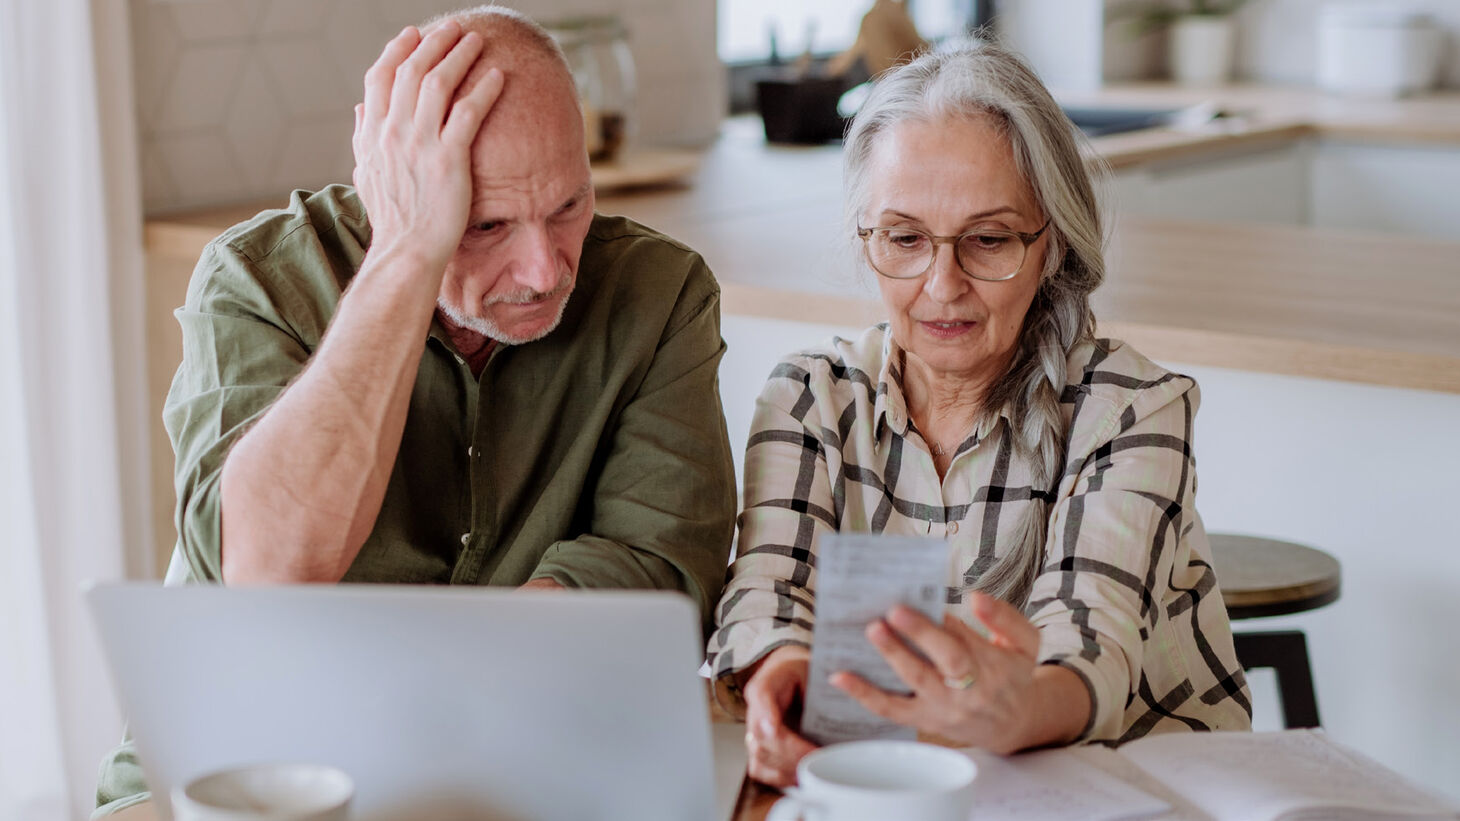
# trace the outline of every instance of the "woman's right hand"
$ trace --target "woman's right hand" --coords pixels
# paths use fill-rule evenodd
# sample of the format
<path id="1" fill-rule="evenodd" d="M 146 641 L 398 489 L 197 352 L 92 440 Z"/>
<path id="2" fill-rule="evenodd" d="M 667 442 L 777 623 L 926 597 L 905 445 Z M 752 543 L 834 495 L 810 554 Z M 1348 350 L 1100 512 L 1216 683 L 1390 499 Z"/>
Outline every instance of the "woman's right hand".
<path id="1" fill-rule="evenodd" d="M 786 725 L 786 714 L 799 698 L 804 698 L 809 672 L 810 653 L 805 647 L 784 646 L 774 650 L 759 662 L 745 687 L 748 762 L 746 771 L 753 779 L 780 789 L 796 784 L 796 768 L 801 758 L 817 747 Z"/>

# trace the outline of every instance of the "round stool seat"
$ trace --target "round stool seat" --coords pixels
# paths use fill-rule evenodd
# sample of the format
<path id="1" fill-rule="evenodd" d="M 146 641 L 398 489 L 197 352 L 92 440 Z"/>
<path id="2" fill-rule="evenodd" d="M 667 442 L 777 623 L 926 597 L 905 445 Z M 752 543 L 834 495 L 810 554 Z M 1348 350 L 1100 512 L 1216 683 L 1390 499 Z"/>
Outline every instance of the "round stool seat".
<path id="1" fill-rule="evenodd" d="M 1337 560 L 1321 550 L 1290 542 L 1232 534 L 1214 533 L 1209 535 L 1215 573 L 1231 620 L 1290 614 L 1315 609 L 1337 600 L 1340 592 L 1341 569 Z"/>

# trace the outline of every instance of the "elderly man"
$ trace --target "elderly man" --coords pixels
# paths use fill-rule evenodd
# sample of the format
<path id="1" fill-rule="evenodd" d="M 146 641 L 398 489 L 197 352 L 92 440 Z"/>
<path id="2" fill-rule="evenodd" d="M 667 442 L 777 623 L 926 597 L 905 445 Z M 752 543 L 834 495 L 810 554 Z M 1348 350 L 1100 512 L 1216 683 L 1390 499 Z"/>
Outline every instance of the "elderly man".
<path id="1" fill-rule="evenodd" d="M 509 585 L 527 588 L 667 588 L 688 592 L 708 618 L 725 576 L 735 505 L 733 466 L 717 391 L 717 369 L 722 353 L 717 285 L 701 258 L 682 245 L 623 218 L 597 216 L 577 93 L 562 54 L 542 29 L 514 11 L 484 7 L 460 12 L 393 38 L 366 76 L 364 103 L 356 108 L 354 186 L 296 193 L 286 210 L 267 212 L 215 239 L 202 257 L 180 312 L 186 350 L 164 411 L 177 456 L 179 546 L 175 559 L 193 579 L 236 584 L 346 581 Z M 99 815 L 145 798 L 135 761 L 125 746 L 103 768 Z"/>

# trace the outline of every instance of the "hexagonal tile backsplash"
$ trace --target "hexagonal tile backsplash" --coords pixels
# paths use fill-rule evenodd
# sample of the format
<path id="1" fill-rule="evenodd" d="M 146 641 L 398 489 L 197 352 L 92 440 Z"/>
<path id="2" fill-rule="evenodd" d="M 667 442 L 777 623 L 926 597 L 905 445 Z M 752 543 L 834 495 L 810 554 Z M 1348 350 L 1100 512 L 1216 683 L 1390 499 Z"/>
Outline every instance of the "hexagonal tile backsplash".
<path id="1" fill-rule="evenodd" d="M 283 199 L 291 189 L 348 181 L 353 164 L 350 148 L 354 104 L 360 99 L 362 76 L 385 42 L 406 24 L 468 4 L 468 0 L 130 0 L 145 209 L 154 214 L 254 200 Z M 713 138 L 722 108 L 724 77 L 715 52 L 715 0 L 521 0 L 511 5 L 541 20 L 584 14 L 618 13 L 628 26 L 639 79 L 638 141 L 648 144 L 701 144 Z"/>

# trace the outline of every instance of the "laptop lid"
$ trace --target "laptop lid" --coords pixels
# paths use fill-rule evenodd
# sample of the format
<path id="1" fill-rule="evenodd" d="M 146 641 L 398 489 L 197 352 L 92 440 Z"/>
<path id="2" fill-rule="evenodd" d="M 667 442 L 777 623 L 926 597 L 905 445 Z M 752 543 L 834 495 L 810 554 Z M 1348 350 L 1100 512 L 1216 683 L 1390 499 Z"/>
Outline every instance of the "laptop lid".
<path id="1" fill-rule="evenodd" d="M 622 819 L 678 821 L 716 817 L 706 690 L 696 671 L 702 657 L 698 615 L 683 595 L 659 592 L 524 593 L 504 590 L 363 585 L 250 588 L 105 584 L 86 591 L 145 772 L 165 819 L 171 787 L 218 768 L 270 761 L 301 761 L 334 765 L 353 775 L 357 789 L 353 817 L 365 821 L 404 818 L 543 819 Z"/>

